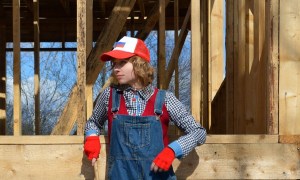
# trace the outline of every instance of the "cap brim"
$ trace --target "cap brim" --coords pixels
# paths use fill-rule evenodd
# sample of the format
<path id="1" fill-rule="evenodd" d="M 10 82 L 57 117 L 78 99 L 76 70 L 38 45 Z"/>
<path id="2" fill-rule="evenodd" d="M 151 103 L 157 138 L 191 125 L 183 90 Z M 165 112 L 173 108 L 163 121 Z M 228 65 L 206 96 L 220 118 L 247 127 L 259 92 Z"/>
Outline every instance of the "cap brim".
<path id="1" fill-rule="evenodd" d="M 102 54 L 100 58 L 103 61 L 109 61 L 113 59 L 126 59 L 131 57 L 135 55 L 134 53 L 126 52 L 118 50 L 113 50 Z"/>

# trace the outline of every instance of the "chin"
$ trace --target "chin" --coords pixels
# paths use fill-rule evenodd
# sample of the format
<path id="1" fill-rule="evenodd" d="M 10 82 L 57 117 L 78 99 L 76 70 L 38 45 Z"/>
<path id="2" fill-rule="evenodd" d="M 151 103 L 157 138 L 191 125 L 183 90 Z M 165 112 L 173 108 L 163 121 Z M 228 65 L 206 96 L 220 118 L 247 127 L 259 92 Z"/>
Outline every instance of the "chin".
<path id="1" fill-rule="evenodd" d="M 128 83 L 123 81 L 119 81 L 117 82 L 121 85 L 126 85 Z"/>

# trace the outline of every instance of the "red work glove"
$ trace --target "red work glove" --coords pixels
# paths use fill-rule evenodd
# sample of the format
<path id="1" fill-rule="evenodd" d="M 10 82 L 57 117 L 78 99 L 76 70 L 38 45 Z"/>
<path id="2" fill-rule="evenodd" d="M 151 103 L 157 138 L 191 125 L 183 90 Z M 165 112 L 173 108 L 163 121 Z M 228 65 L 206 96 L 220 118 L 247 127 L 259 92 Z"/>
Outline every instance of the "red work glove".
<path id="1" fill-rule="evenodd" d="M 89 136 L 85 138 L 87 139 L 86 140 L 84 146 L 84 151 L 90 161 L 91 160 L 94 158 L 96 158 L 96 160 L 99 156 L 101 146 L 100 143 L 99 136 Z"/>
<path id="2" fill-rule="evenodd" d="M 169 147 L 165 147 L 156 157 L 153 162 L 154 162 L 156 166 L 164 171 L 170 170 L 169 169 L 172 163 L 175 158 L 175 154 L 173 150 Z"/>

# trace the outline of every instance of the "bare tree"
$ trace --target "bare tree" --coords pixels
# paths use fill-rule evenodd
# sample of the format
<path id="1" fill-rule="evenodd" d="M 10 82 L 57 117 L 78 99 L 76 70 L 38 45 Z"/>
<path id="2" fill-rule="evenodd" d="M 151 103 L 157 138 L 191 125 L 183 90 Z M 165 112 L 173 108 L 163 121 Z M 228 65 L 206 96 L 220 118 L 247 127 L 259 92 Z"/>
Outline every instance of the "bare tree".
<path id="1" fill-rule="evenodd" d="M 41 134 L 49 134 L 54 126 L 66 102 L 70 91 L 76 80 L 76 52 L 56 52 L 41 52 L 40 57 L 40 94 Z M 27 135 L 34 134 L 34 96 L 33 65 L 33 52 L 22 52 L 21 57 L 21 92 L 22 114 L 22 133 Z M 8 82 L 7 95 L 8 95 L 7 110 L 7 122 L 8 134 L 13 134 L 12 124 L 12 110 L 13 106 L 12 102 L 12 80 Z M 7 73 L 8 79 L 12 79 L 13 75 L 12 66 L 13 68 L 12 57 L 12 53 L 7 53 Z M 57 45 L 54 43 L 50 43 L 46 46 L 52 48 Z M 27 46 L 32 46 L 31 44 L 27 44 Z"/>

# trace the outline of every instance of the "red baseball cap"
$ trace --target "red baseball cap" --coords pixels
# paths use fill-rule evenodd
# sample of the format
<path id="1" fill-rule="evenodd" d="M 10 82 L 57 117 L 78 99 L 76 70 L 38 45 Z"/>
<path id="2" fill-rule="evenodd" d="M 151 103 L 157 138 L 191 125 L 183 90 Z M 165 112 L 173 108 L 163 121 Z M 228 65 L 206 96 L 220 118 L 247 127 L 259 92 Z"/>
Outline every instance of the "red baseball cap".
<path id="1" fill-rule="evenodd" d="M 108 52 L 102 54 L 100 58 L 103 61 L 109 61 L 113 59 L 125 59 L 129 58 L 133 56 L 139 56 L 145 60 L 145 61 L 150 62 L 150 54 L 148 49 L 144 42 L 141 40 L 136 38 L 124 36 L 124 37 L 119 40 L 119 41 L 115 43 L 114 48 L 114 49 Z"/>

